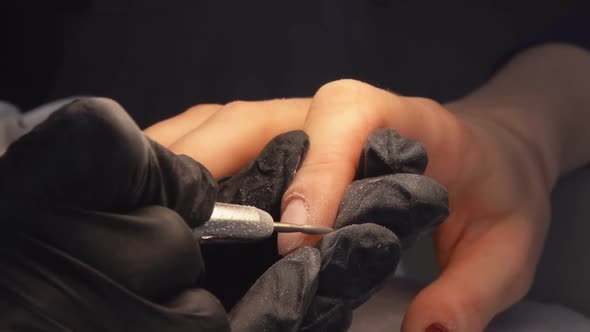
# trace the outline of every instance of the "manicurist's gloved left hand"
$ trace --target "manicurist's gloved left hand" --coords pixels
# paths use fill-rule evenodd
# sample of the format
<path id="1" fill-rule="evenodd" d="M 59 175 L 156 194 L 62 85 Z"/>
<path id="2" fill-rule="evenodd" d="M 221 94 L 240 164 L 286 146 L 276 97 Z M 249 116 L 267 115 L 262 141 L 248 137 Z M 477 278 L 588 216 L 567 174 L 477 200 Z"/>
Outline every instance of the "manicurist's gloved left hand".
<path id="1" fill-rule="evenodd" d="M 281 259 L 257 280 L 258 274 L 277 258 L 276 238 L 254 244 L 212 245 L 203 247 L 209 275 L 206 285 L 228 308 L 246 292 L 231 312 L 232 331 L 346 331 L 350 324 L 353 310 L 368 299 L 383 283 L 386 277 L 394 271 L 398 263 L 401 246 L 411 245 L 414 239 L 442 221 L 448 214 L 447 192 L 440 184 L 422 174 L 427 162 L 426 152 L 420 143 L 400 137 L 392 129 L 376 130 L 366 142 L 355 181 L 348 188 L 339 209 L 334 232 L 326 235 L 312 248 L 301 248 Z M 218 197 L 219 201 L 255 206 L 272 214 L 275 220 L 279 220 L 281 198 L 305 158 L 309 145 L 309 137 L 302 131 L 293 131 L 278 136 L 271 141 L 254 161 L 237 174 L 221 181 Z M 247 287 L 253 283 L 253 287 L 246 293 Z M 305 266 L 306 274 L 299 272 Z"/>

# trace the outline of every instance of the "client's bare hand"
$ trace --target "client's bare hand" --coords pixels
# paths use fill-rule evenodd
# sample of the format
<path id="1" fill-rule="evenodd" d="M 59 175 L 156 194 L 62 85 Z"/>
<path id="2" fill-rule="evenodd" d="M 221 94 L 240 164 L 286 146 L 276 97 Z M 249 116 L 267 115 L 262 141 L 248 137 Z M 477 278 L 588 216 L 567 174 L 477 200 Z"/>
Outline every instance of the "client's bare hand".
<path id="1" fill-rule="evenodd" d="M 415 298 L 406 314 L 403 331 L 424 331 L 435 323 L 451 331 L 480 332 L 494 315 L 523 297 L 531 284 L 548 224 L 548 198 L 551 184 L 533 147 L 508 127 L 488 117 L 455 115 L 436 102 L 421 98 L 401 97 L 358 81 L 340 80 L 325 85 L 310 99 L 290 99 L 253 102 L 236 102 L 225 105 L 199 105 L 176 117 L 157 124 L 146 130 L 146 134 L 176 152 L 186 154 L 201 162 L 218 178 L 234 173 L 255 157 L 270 139 L 280 133 L 303 128 L 310 137 L 311 147 L 304 162 L 283 199 L 283 222 L 332 225 L 344 191 L 353 179 L 361 150 L 369 134 L 377 128 L 392 127 L 403 136 L 423 142 L 431 159 L 426 173 L 447 187 L 450 193 L 451 215 L 436 231 L 436 245 L 438 261 L 442 270 L 441 276 Z M 299 247 L 312 244 L 316 239 L 295 234 L 280 234 L 279 249 L 283 255 Z"/>

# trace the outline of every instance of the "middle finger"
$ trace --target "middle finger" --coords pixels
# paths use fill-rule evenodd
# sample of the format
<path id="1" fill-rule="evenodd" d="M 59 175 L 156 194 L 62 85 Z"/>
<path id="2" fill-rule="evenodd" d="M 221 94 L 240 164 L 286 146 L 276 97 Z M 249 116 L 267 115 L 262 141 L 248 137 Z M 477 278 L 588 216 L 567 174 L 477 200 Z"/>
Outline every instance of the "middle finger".
<path id="1" fill-rule="evenodd" d="M 258 155 L 265 145 L 274 137 L 282 133 L 293 130 L 302 129 L 310 102 L 310 99 L 283 99 L 255 102 L 233 102 L 226 105 L 214 114 L 196 129 L 185 135 L 170 146 L 171 151 L 180 154 L 185 154 L 200 162 L 217 178 L 227 176 L 235 173 Z"/>

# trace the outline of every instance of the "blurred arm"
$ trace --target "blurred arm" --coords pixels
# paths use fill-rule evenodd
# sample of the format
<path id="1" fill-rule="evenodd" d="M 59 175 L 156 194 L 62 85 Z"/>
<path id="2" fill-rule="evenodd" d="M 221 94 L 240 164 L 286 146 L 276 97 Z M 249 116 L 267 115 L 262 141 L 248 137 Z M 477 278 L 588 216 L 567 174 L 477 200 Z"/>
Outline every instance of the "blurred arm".
<path id="1" fill-rule="evenodd" d="M 535 153 L 543 168 L 547 185 L 551 188 L 560 175 L 590 162 L 590 147 L 585 143 L 590 141 L 590 52 L 578 47 L 564 44 L 545 44 L 525 51 L 516 56 L 482 87 L 460 100 L 450 103 L 447 107 L 461 117 L 469 118 L 473 121 L 487 120 L 510 132 Z"/>

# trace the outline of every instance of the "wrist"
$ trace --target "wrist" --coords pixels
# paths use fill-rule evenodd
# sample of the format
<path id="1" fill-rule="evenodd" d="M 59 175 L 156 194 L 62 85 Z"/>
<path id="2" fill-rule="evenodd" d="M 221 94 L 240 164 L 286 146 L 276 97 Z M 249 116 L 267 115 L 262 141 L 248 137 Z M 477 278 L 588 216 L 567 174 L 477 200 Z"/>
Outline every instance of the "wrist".
<path id="1" fill-rule="evenodd" d="M 522 52 L 505 65 L 484 85 L 467 96 L 449 105 L 450 109 L 459 116 L 483 121 L 491 124 L 501 131 L 508 132 L 528 150 L 536 154 L 548 185 L 552 187 L 559 176 L 584 165 L 590 163 L 590 154 L 584 145 L 579 143 L 590 140 L 590 131 L 586 128 L 590 115 L 590 96 L 586 88 L 590 82 L 590 53 L 577 47 L 561 44 L 545 44 Z"/>
<path id="2" fill-rule="evenodd" d="M 538 117 L 534 117 L 528 112 L 521 112 L 517 109 L 502 106 L 488 107 L 484 105 L 475 105 L 468 101 L 457 101 L 445 106 L 463 122 L 481 132 L 490 145 L 497 146 L 491 151 L 500 151 L 509 155 L 510 161 L 514 163 L 514 167 L 525 167 L 528 173 L 538 175 L 548 193 L 552 190 L 560 174 L 559 154 L 560 155 L 556 130 L 548 120 Z"/>

